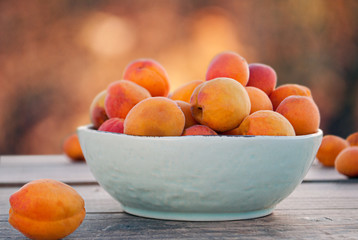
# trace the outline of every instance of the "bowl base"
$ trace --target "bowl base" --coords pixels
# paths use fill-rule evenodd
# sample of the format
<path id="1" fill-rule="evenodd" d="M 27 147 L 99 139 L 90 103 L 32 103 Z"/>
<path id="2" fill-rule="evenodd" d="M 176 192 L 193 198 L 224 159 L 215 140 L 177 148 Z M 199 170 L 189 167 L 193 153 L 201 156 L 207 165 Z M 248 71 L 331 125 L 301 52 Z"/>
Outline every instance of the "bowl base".
<path id="1" fill-rule="evenodd" d="M 166 212 L 147 210 L 139 209 L 128 207 L 123 206 L 124 211 L 127 213 L 138 216 L 143 217 L 157 219 L 167 220 L 190 221 L 222 221 L 239 220 L 243 220 L 257 218 L 266 216 L 272 213 L 274 209 L 274 207 L 266 209 L 257 210 L 248 212 L 232 213 L 199 213 L 177 212 Z"/>

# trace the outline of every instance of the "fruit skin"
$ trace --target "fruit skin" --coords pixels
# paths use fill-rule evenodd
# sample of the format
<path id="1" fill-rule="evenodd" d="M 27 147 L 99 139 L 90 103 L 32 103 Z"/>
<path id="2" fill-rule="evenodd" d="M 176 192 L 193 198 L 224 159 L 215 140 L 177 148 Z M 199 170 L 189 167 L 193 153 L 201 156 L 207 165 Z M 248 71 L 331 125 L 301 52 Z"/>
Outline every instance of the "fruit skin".
<path id="1" fill-rule="evenodd" d="M 90 106 L 90 120 L 94 128 L 97 129 L 101 126 L 102 123 L 108 119 L 108 117 L 105 110 L 105 97 L 107 96 L 107 92 L 108 91 L 104 90 L 102 91 L 96 95 L 92 102 Z"/>
<path id="2" fill-rule="evenodd" d="M 320 114 L 319 110 L 317 106 L 311 97 L 299 96 L 293 96 L 286 97 L 280 104 L 275 111 L 281 114 L 288 119 L 294 128 L 297 135 L 302 135 L 315 133 L 318 131 L 320 123 Z"/>
<path id="3" fill-rule="evenodd" d="M 101 131 L 111 132 L 118 133 L 123 133 L 124 127 L 124 119 L 118 118 L 110 118 L 103 123 L 98 130 Z"/>
<path id="4" fill-rule="evenodd" d="M 225 51 L 220 53 L 213 58 L 210 63 L 207 70 L 206 75 L 206 81 L 221 77 L 232 78 L 240 83 L 245 87 L 249 79 L 249 66 L 247 62 L 243 57 L 238 54 L 234 52 L 229 51 Z"/>
<path id="5" fill-rule="evenodd" d="M 358 146 L 350 146 L 341 151 L 337 157 L 336 158 L 335 163 L 335 167 L 338 172 L 346 176 L 351 178 L 355 178 L 358 177 Z"/>
<path id="6" fill-rule="evenodd" d="M 205 81 L 199 80 L 194 80 L 183 85 L 176 89 L 169 97 L 170 98 L 173 100 L 180 100 L 185 102 L 190 103 L 190 99 L 193 92 L 195 88 L 199 85 Z"/>
<path id="7" fill-rule="evenodd" d="M 265 92 L 264 93 L 261 89 L 254 87 L 245 87 L 246 90 L 249 96 L 251 104 L 251 107 L 250 114 L 259 110 L 273 110 L 273 107 L 271 101 Z"/>
<path id="8" fill-rule="evenodd" d="M 80 225 L 85 217 L 84 199 L 70 186 L 58 181 L 50 179 L 39 179 L 26 184 L 9 198 L 10 203 L 9 218 L 8 220 L 11 225 L 27 237 L 31 239 L 61 239 L 75 231 Z"/>
<path id="9" fill-rule="evenodd" d="M 185 122 L 185 118 L 184 114 L 176 102 L 168 98 L 164 97 L 152 97 L 144 100 L 140 102 L 132 108 L 125 119 L 124 124 L 124 133 L 129 135 L 148 136 L 180 136 L 184 130 Z"/>
<path id="10" fill-rule="evenodd" d="M 351 134 L 345 139 L 348 141 L 348 142 L 350 146 L 358 146 L 358 132 L 356 132 Z"/>
<path id="11" fill-rule="evenodd" d="M 194 125 L 190 127 L 186 129 L 185 129 L 182 135 L 182 136 L 197 135 L 218 135 L 215 131 L 208 127 L 204 125 Z"/>
<path id="12" fill-rule="evenodd" d="M 246 86 L 250 86 L 258 88 L 265 92 L 268 96 L 272 93 L 276 86 L 277 82 L 277 75 L 275 70 L 270 66 L 265 64 L 259 63 L 252 63 L 250 64 L 249 65 L 249 78 L 248 82 Z"/>
<path id="13" fill-rule="evenodd" d="M 137 59 L 128 64 L 125 69 L 123 75 L 123 79 L 128 80 L 134 82 L 148 90 L 153 97 L 162 96 L 166 97 L 168 95 L 170 87 L 167 73 L 163 66 L 158 62 L 152 59 L 147 59 L 143 58 L 141 59 Z"/>
<path id="14" fill-rule="evenodd" d="M 316 156 L 319 162 L 324 166 L 329 167 L 333 167 L 335 163 L 335 160 L 338 155 L 341 151 L 349 146 L 348 142 L 344 139 L 338 136 L 332 135 L 327 135 L 323 136 L 321 144 L 319 148 Z"/>
<path id="15" fill-rule="evenodd" d="M 249 115 L 251 106 L 250 99 L 244 87 L 239 83 L 237 81 L 230 78 L 217 78 L 205 82 L 199 85 L 194 91 L 191 98 L 191 111 L 193 116 L 196 121 L 203 125 L 205 125 L 218 132 L 222 132 L 230 130 L 238 126 L 245 117 Z"/>
<path id="16" fill-rule="evenodd" d="M 268 110 L 260 110 L 255 112 L 244 119 L 236 131 L 237 135 L 260 135 L 281 136 L 295 136 L 295 132 L 294 129 L 288 120 L 280 114 L 276 112 Z"/>
<path id="17" fill-rule="evenodd" d="M 64 140 L 62 148 L 63 148 L 63 152 L 72 160 L 75 161 L 83 161 L 85 160 L 80 144 L 78 136 L 76 133 L 74 133 L 66 137 L 66 139 Z"/>
<path id="18" fill-rule="evenodd" d="M 174 101 L 178 104 L 178 105 L 184 114 L 185 118 L 185 124 L 184 129 L 188 128 L 194 125 L 197 125 L 198 123 L 194 118 L 191 113 L 191 105 L 188 103 L 183 101 L 177 100 Z"/>
<path id="19" fill-rule="evenodd" d="M 105 99 L 105 109 L 108 117 L 113 118 L 115 117 L 124 119 L 132 107 L 133 107 L 139 102 L 144 99 L 151 97 L 150 93 L 144 88 L 133 82 L 126 80 L 119 80 L 110 84 L 107 89 L 107 95 Z"/>
<path id="20" fill-rule="evenodd" d="M 312 96 L 310 90 L 305 86 L 297 84 L 285 84 L 276 88 L 270 95 L 270 99 L 272 103 L 274 111 L 275 110 L 281 102 L 287 97 L 293 95 L 307 96 L 310 97 Z"/>

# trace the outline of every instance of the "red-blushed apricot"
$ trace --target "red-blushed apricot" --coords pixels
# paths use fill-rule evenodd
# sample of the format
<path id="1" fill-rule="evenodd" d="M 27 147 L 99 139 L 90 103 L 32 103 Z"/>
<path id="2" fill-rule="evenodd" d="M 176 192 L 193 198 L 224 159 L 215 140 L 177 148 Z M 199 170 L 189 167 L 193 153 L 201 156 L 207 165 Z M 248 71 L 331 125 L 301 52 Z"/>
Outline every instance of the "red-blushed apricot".
<path id="1" fill-rule="evenodd" d="M 272 103 L 274 111 L 275 110 L 281 102 L 287 97 L 292 95 L 296 95 L 305 96 L 311 97 L 311 93 L 309 89 L 305 86 L 297 84 L 285 84 L 276 88 L 270 95 L 270 99 Z"/>
<path id="2" fill-rule="evenodd" d="M 29 182 L 9 197 L 10 204 L 9 217 L 8 221 L 13 227 L 30 239 L 44 239 L 48 240 L 55 239 L 60 239 L 69 235 L 79 227 L 85 217 L 85 204 L 83 198 L 71 186 L 55 180 L 49 179 L 40 179 Z"/>
<path id="3" fill-rule="evenodd" d="M 259 110 L 273 110 L 273 107 L 270 99 L 267 94 L 260 89 L 255 87 L 245 87 L 246 90 L 249 96 L 251 104 L 251 107 L 250 114 Z"/>
<path id="4" fill-rule="evenodd" d="M 245 87 L 249 79 L 249 67 L 247 61 L 243 57 L 236 53 L 231 51 L 227 51 L 219 54 L 214 57 L 211 61 L 208 67 L 206 74 L 206 80 L 210 80 L 223 77 L 230 78 L 234 79 L 240 83 Z"/>
<path id="5" fill-rule="evenodd" d="M 185 117 L 183 112 L 180 108 L 175 101 L 165 97 L 152 97 L 144 100 L 140 102 L 132 108 L 125 119 L 124 124 L 124 133 L 129 135 L 148 136 L 180 136 L 184 130 L 185 122 Z"/>
<path id="6" fill-rule="evenodd" d="M 335 163 L 335 167 L 338 172 L 348 177 L 349 177 L 353 178 L 358 177 L 358 147 L 356 146 L 350 146 L 341 151 L 336 158 Z"/>
<path id="7" fill-rule="evenodd" d="M 107 95 L 105 99 L 105 109 L 108 117 L 113 118 L 115 117 L 124 119 L 132 107 L 134 106 L 143 99 L 151 97 L 150 93 L 144 88 L 133 82 L 126 80 L 119 80 L 110 84 L 107 89 Z"/>
<path id="8" fill-rule="evenodd" d="M 111 118 L 107 120 L 99 127 L 99 129 L 97 130 L 102 131 L 118 133 L 123 133 L 124 127 L 124 119 L 118 118 Z"/>
<path id="9" fill-rule="evenodd" d="M 316 155 L 317 160 L 324 166 L 329 167 L 333 167 L 335 163 L 335 160 L 338 155 L 341 151 L 349 146 L 348 142 L 344 139 L 338 136 L 332 135 L 325 135 L 322 139 L 321 145 L 320 146 Z"/>
<path id="10" fill-rule="evenodd" d="M 276 112 L 268 110 L 260 110 L 251 114 L 247 117 L 242 122 L 237 130 L 237 135 L 260 135 L 281 136 L 295 136 L 295 132 L 290 122 L 284 117 L 280 114 Z"/>
<path id="11" fill-rule="evenodd" d="M 105 98 L 107 94 L 107 92 L 108 91 L 104 90 L 102 91 L 96 95 L 92 102 L 90 106 L 90 120 L 92 124 L 95 129 L 98 129 L 102 123 L 108 119 L 108 117 L 105 110 Z"/>
<path id="12" fill-rule="evenodd" d="M 320 114 L 319 110 L 317 106 L 311 97 L 301 96 L 297 96 L 293 95 L 284 99 L 279 105 L 275 111 L 281 114 L 288 119 L 294 128 L 297 135 L 302 135 L 315 133 L 318 131 L 320 123 Z"/>
<path id="13" fill-rule="evenodd" d="M 259 63 L 252 63 L 250 64 L 249 65 L 249 79 L 247 85 L 248 86 L 250 86 L 258 88 L 265 92 L 268 96 L 272 93 L 276 86 L 277 82 L 277 75 L 275 70 L 270 66 L 265 64 Z"/>
<path id="14" fill-rule="evenodd" d="M 76 133 L 73 133 L 66 137 L 63 143 L 62 149 L 63 147 L 63 151 L 71 160 L 78 161 L 83 161 L 85 160 L 80 144 L 78 136 Z"/>
<path id="15" fill-rule="evenodd" d="M 218 132 L 222 132 L 230 130 L 238 126 L 245 117 L 249 115 L 251 106 L 250 99 L 246 90 L 240 83 L 233 79 L 229 78 L 217 78 L 205 82 L 199 85 L 194 91 L 191 98 L 191 111 L 194 119 L 202 125 L 205 125 Z"/>
<path id="16" fill-rule="evenodd" d="M 185 124 L 184 129 L 185 129 L 194 125 L 197 125 L 198 123 L 194 118 L 192 115 L 191 110 L 191 105 L 188 103 L 183 101 L 177 100 L 175 100 L 175 101 L 183 112 L 185 117 Z"/>
<path id="17" fill-rule="evenodd" d="M 182 136 L 197 135 L 218 135 L 215 131 L 208 127 L 204 125 L 194 125 L 190 127 L 186 129 L 185 129 L 182 135 Z"/>
<path id="18" fill-rule="evenodd" d="M 125 69 L 123 75 L 123 79 L 127 80 L 132 81 L 143 87 L 147 89 L 153 97 L 158 96 L 162 96 L 166 97 L 168 95 L 170 87 L 167 73 L 163 66 L 158 62 L 152 59 L 137 59 L 128 64 Z"/>
<path id="19" fill-rule="evenodd" d="M 176 89 L 169 97 L 170 98 L 173 100 L 179 100 L 184 101 L 190 103 L 190 99 L 193 92 L 195 88 L 199 85 L 205 81 L 199 80 L 194 80 L 183 85 Z"/>
<path id="20" fill-rule="evenodd" d="M 358 146 L 358 132 L 356 132 L 351 134 L 345 139 L 348 141 L 348 142 L 350 146 Z"/>

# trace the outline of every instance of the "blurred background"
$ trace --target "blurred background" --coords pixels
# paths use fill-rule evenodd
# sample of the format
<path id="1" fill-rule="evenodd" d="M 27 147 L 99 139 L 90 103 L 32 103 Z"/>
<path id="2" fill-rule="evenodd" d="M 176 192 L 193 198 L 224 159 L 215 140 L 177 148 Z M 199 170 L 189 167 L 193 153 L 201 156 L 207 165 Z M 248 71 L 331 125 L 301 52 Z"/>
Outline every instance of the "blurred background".
<path id="1" fill-rule="evenodd" d="M 279 85 L 287 83 L 298 83 L 309 87 L 321 113 L 321 126 L 325 134 L 334 134 L 345 137 L 358 129 L 358 0 L 249 0 L 245 1 L 227 0 L 223 1 L 197 0 L 131 0 L 113 1 L 85 0 L 81 1 L 65 0 L 52 1 L 40 0 L 0 0 L 0 154 L 53 154 L 62 153 L 62 143 L 65 137 L 74 132 L 77 126 L 89 123 L 89 106 L 96 94 L 105 89 L 110 82 L 121 79 L 124 68 L 131 61 L 137 58 L 152 58 L 160 62 L 167 70 L 171 84 L 171 90 L 189 81 L 205 78 L 206 69 L 211 59 L 219 52 L 229 50 L 237 52 L 249 62 L 260 62 L 272 66 L 277 72 Z"/>

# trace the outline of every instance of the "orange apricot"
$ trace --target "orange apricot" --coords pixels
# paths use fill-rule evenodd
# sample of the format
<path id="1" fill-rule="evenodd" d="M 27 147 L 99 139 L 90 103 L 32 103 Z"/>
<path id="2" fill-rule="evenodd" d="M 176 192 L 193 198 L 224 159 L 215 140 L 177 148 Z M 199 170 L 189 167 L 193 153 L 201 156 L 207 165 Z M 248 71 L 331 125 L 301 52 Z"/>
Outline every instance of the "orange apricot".
<path id="1" fill-rule="evenodd" d="M 110 84 L 107 89 L 107 95 L 105 99 L 105 109 L 108 117 L 113 118 L 115 117 L 124 119 L 128 113 L 130 109 L 143 99 L 151 97 L 150 93 L 146 89 L 135 83 L 127 80 L 119 80 Z"/>
<path id="2" fill-rule="evenodd" d="M 284 99 L 279 105 L 275 111 L 281 114 L 288 119 L 294 128 L 297 135 L 301 135 L 310 134 L 317 132 L 319 128 L 320 122 L 320 114 L 319 110 L 317 106 L 311 97 L 301 96 L 297 96 L 293 95 Z"/>
<path id="3" fill-rule="evenodd" d="M 305 86 L 297 84 L 285 84 L 276 88 L 270 95 L 270 99 L 272 103 L 274 111 L 275 110 L 281 102 L 287 97 L 292 95 L 296 95 L 305 96 L 311 97 L 311 93 L 309 89 Z"/>
<path id="4" fill-rule="evenodd" d="M 124 122 L 124 133 L 129 135 L 150 136 L 180 136 L 184 130 L 185 122 L 185 117 L 183 112 L 180 108 L 175 101 L 165 97 L 151 97 L 144 100 L 140 102 L 130 110 Z"/>
<path id="5" fill-rule="evenodd" d="M 118 118 L 111 118 L 107 120 L 99 127 L 99 129 L 97 130 L 102 131 L 118 133 L 123 133 L 124 125 L 124 119 Z"/>
<path id="6" fill-rule="evenodd" d="M 335 167 L 338 172 L 348 177 L 358 177 L 358 146 L 350 146 L 341 151 L 338 155 L 335 161 Z"/>
<path id="7" fill-rule="evenodd" d="M 166 97 L 168 95 L 170 87 L 167 73 L 163 66 L 158 62 L 152 59 L 137 59 L 128 64 L 125 69 L 123 75 L 123 79 L 127 80 L 132 81 L 143 87 L 147 89 L 153 97 L 158 96 L 162 96 Z"/>
<path id="8" fill-rule="evenodd" d="M 272 93 L 276 86 L 277 82 L 277 75 L 274 69 L 270 66 L 265 64 L 257 63 L 252 63 L 250 64 L 249 65 L 249 79 L 247 85 L 248 86 L 250 86 L 258 88 L 265 92 L 268 96 Z"/>
<path id="9" fill-rule="evenodd" d="M 83 161 L 85 160 L 80 144 L 78 136 L 76 133 L 73 133 L 65 138 L 62 148 L 63 148 L 63 152 L 72 160 L 77 161 Z"/>
<path id="10" fill-rule="evenodd" d="M 64 238 L 76 230 L 82 222 L 86 213 L 84 206 L 85 204 L 83 199 L 73 188 L 68 185 L 58 181 L 50 179 L 40 179 L 29 182 L 9 197 L 10 204 L 9 217 L 8 221 L 13 227 L 30 239 L 45 239 L 47 240 Z"/>
<path id="11" fill-rule="evenodd" d="M 96 95 L 92 102 L 90 106 L 90 120 L 94 128 L 97 129 L 101 126 L 102 123 L 108 119 L 108 117 L 105 110 L 105 98 L 107 94 L 107 92 L 108 91 L 104 90 L 102 91 Z"/>
<path id="12" fill-rule="evenodd" d="M 177 100 L 175 100 L 175 101 L 183 112 L 185 117 L 185 124 L 184 129 L 185 129 L 194 125 L 197 125 L 198 123 L 194 118 L 192 115 L 191 110 L 191 105 L 188 103 L 183 101 Z"/>
<path id="13" fill-rule="evenodd" d="M 251 104 L 251 107 L 250 114 L 259 110 L 273 110 L 273 107 L 270 99 L 266 93 L 260 89 L 255 87 L 245 87 L 246 90 L 249 96 Z"/>
<path id="14" fill-rule="evenodd" d="M 191 111 L 195 120 L 201 124 L 209 127 L 215 131 L 222 132 L 230 130 L 238 126 L 245 117 L 249 115 L 251 106 L 250 99 L 246 90 L 240 83 L 233 79 L 229 78 L 217 78 L 205 82 L 199 85 L 194 91 L 191 98 Z"/>
<path id="15" fill-rule="evenodd" d="M 349 146 L 348 142 L 344 139 L 338 136 L 332 135 L 325 135 L 322 139 L 322 141 L 317 153 L 316 157 L 317 159 L 323 166 L 332 167 L 334 166 L 336 158 L 341 151 Z"/>
<path id="16" fill-rule="evenodd" d="M 190 99 L 193 92 L 195 88 L 199 85 L 205 81 L 199 80 L 194 80 L 183 85 L 176 89 L 169 97 L 170 98 L 173 100 L 179 100 L 184 101 L 190 103 Z"/>
<path id="17" fill-rule="evenodd" d="M 249 79 L 249 67 L 247 61 L 243 57 L 236 53 L 231 51 L 227 51 L 219 54 L 214 57 L 211 61 L 208 67 L 206 74 L 206 80 L 209 80 L 221 77 L 225 77 L 234 79 L 240 83 L 245 87 Z"/>
<path id="18" fill-rule="evenodd" d="M 356 132 L 351 134 L 345 139 L 348 141 L 348 142 L 350 146 L 358 146 L 358 132 Z"/>
<path id="19" fill-rule="evenodd" d="M 190 127 L 186 129 L 185 129 L 182 135 L 182 136 L 197 135 L 218 135 L 215 131 L 208 127 L 204 125 L 194 125 Z"/>
<path id="20" fill-rule="evenodd" d="M 269 110 L 260 110 L 251 114 L 245 118 L 236 131 L 237 135 L 260 135 L 281 136 L 295 136 L 295 132 L 294 129 L 289 121 L 279 113 Z"/>

